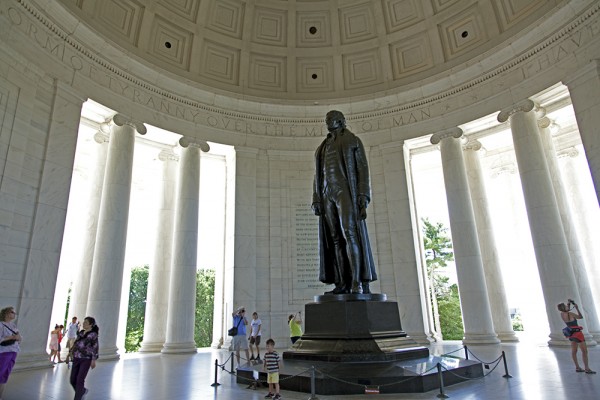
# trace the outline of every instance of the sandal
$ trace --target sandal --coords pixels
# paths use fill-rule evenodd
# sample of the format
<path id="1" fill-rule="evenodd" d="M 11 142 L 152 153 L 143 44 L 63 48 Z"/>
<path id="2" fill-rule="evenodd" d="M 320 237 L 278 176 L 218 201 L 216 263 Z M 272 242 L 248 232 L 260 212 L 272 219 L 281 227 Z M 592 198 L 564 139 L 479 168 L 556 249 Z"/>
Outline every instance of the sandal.
<path id="1" fill-rule="evenodd" d="M 590 369 L 586 369 L 585 372 L 587 374 L 596 374 L 596 372 Z"/>
<path id="2" fill-rule="evenodd" d="M 579 372 L 585 372 L 585 370 L 581 368 L 576 368 L 576 370 L 574 371 Z"/>

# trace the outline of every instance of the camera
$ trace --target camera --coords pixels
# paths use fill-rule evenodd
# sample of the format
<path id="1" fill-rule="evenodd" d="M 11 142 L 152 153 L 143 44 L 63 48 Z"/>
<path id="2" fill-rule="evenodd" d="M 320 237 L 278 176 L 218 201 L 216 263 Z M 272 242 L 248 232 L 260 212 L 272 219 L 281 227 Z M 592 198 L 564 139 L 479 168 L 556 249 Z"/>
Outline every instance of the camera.
<path id="1" fill-rule="evenodd" d="M 568 304 L 576 305 L 576 304 L 572 299 L 568 299 Z"/>

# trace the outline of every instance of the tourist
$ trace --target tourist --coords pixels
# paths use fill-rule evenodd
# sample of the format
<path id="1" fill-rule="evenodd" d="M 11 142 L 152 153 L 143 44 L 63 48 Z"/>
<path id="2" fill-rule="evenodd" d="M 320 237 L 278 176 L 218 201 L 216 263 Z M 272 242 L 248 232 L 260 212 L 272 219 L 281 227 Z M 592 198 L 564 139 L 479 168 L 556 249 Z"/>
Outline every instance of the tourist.
<path id="1" fill-rule="evenodd" d="M 99 333 L 99 329 L 94 318 L 89 316 L 84 319 L 82 326 L 83 328 L 78 334 L 73 346 L 72 351 L 73 363 L 70 376 L 70 383 L 75 391 L 75 395 L 74 400 L 80 400 L 89 391 L 85 387 L 85 380 L 90 368 L 94 369 L 96 365 L 96 360 L 98 359 L 99 347 L 98 337 Z"/>
<path id="2" fill-rule="evenodd" d="M 15 323 L 13 321 L 17 315 L 13 307 L 6 307 L 0 311 L 0 319 L 1 323 L 0 330 L 0 399 L 2 399 L 4 389 L 16 360 L 17 354 L 20 350 L 20 343 L 22 338 Z"/>
<path id="3" fill-rule="evenodd" d="M 49 360 L 55 364 L 58 351 L 59 337 L 59 325 L 55 323 L 55 326 L 53 330 L 51 330 L 50 335 L 50 341 L 49 345 L 50 353 Z"/>
<path id="4" fill-rule="evenodd" d="M 236 353 L 237 364 L 239 367 L 240 361 L 240 349 L 244 349 L 247 361 L 249 361 L 249 348 L 248 341 L 246 335 L 246 325 L 248 325 L 248 322 L 245 316 L 245 308 L 240 306 L 236 311 L 232 313 L 233 319 L 233 326 L 237 328 L 237 334 L 233 338 L 233 348 Z"/>
<path id="5" fill-rule="evenodd" d="M 280 393 L 279 376 L 280 362 L 281 362 L 279 354 L 274 350 L 275 342 L 271 338 L 266 341 L 266 352 L 264 355 L 264 360 L 263 369 L 267 371 L 267 381 L 269 385 L 269 392 L 264 398 L 272 398 L 275 400 L 281 399 Z"/>
<path id="6" fill-rule="evenodd" d="M 583 317 L 576 303 L 572 300 L 568 298 L 568 306 L 563 303 L 558 304 L 558 309 L 561 313 L 561 317 L 567 326 L 563 332 L 568 328 L 568 338 L 571 343 L 571 354 L 576 368 L 576 372 L 584 372 L 588 374 L 595 374 L 597 373 L 589 368 L 587 345 L 582 331 L 582 327 L 577 324 L 577 319 L 582 319 Z M 584 362 L 584 370 L 580 367 L 577 356 L 577 352 L 578 348 L 581 349 L 583 364 Z M 570 310 L 576 310 L 576 313 Z"/>
<path id="7" fill-rule="evenodd" d="M 301 322 L 302 324 L 301 316 L 301 312 L 299 311 L 294 315 L 290 314 L 288 318 L 288 322 L 290 333 L 290 337 L 292 344 L 295 344 L 298 339 L 302 336 L 302 331 Z"/>
<path id="8" fill-rule="evenodd" d="M 261 329 L 262 323 L 258 316 L 257 312 L 253 312 L 252 316 L 251 327 L 251 331 L 249 339 L 250 343 L 250 347 L 251 355 L 250 360 L 259 362 L 261 361 L 260 356 L 260 352 L 259 347 L 261 340 Z M 256 352 L 257 354 L 255 359 L 254 355 L 253 346 L 257 347 L 256 348 Z"/>

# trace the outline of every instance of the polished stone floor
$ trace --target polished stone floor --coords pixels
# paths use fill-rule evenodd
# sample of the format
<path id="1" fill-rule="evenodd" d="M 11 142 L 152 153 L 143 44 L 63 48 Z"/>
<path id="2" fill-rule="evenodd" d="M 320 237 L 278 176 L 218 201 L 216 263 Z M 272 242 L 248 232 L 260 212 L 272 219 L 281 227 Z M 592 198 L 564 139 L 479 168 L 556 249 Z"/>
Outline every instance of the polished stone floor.
<path id="1" fill-rule="evenodd" d="M 193 399 L 244 400 L 262 400 L 267 391 L 263 388 L 252 390 L 245 384 L 238 384 L 234 375 L 218 369 L 218 387 L 211 386 L 215 381 L 215 359 L 220 365 L 230 357 L 230 353 L 222 350 L 199 349 L 198 353 L 189 355 L 129 354 L 122 356 L 120 361 L 100 362 L 95 370 L 90 371 L 86 384 L 90 392 L 84 400 L 189 400 Z M 470 360 L 475 356 L 490 366 L 484 370 L 486 377 L 446 387 L 445 395 L 452 399 L 506 399 L 525 400 L 548 399 L 556 400 L 565 399 L 589 400 L 600 399 L 600 374 L 592 375 L 576 373 L 571 358 L 569 348 L 548 347 L 542 338 L 531 340 L 524 337 L 520 343 L 489 346 L 469 346 Z M 6 387 L 3 400 L 57 400 L 72 399 L 74 393 L 68 382 L 69 372 L 65 364 L 59 364 L 52 368 L 29 371 L 14 371 Z M 410 394 L 376 394 L 333 396 L 317 395 L 318 399 L 326 400 L 423 399 L 438 399 L 439 390 L 434 390 L 426 393 Z M 431 346 L 431 354 L 438 355 L 456 351 L 452 355 L 464 357 L 465 352 L 460 342 L 446 342 Z M 589 349 L 592 369 L 600 371 L 600 345 Z M 310 394 L 282 390 L 282 398 L 290 400 L 309 400 Z M 494 369 L 496 359 L 500 356 L 505 350 L 509 373 L 513 378 L 504 378 L 505 370 L 502 362 Z M 231 369 L 231 363 L 227 361 L 226 370 Z"/>

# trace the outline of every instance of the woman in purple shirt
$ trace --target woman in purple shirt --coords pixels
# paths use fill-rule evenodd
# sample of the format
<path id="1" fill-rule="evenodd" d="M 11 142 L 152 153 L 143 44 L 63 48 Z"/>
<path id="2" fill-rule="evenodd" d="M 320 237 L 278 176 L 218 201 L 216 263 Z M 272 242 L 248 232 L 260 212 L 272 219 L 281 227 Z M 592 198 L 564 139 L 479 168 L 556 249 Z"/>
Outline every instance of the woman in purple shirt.
<path id="1" fill-rule="evenodd" d="M 70 377 L 70 382 L 75 391 L 75 395 L 74 400 L 80 400 L 88 391 L 85 387 L 85 379 L 90 369 L 95 368 L 99 350 L 98 339 L 99 329 L 94 318 L 89 316 L 84 319 L 82 326 L 84 328 L 78 332 L 77 337 L 73 345 L 72 353 L 73 359 L 73 364 Z"/>

